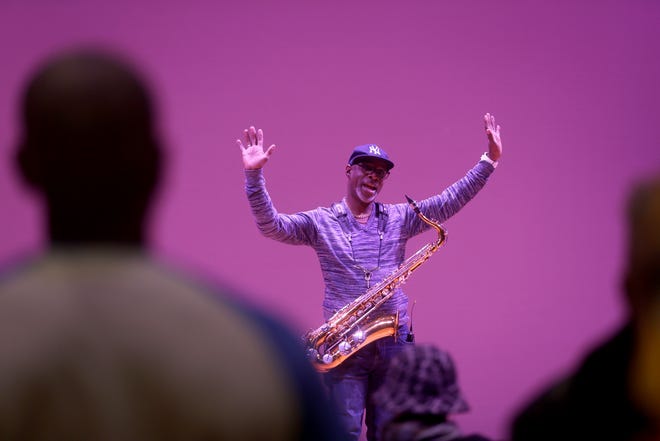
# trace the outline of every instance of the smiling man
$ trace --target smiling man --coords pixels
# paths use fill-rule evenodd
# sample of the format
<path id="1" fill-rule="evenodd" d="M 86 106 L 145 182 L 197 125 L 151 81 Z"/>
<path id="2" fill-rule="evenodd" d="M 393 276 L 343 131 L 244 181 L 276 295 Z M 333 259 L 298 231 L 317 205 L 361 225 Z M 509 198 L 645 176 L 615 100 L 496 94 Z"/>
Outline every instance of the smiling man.
<path id="1" fill-rule="evenodd" d="M 390 175 L 389 171 L 394 165 L 389 159 L 386 153 L 376 145 L 371 144 L 356 147 L 350 157 L 346 169 L 346 173 L 348 177 L 346 197 L 346 202 L 358 222 L 362 223 L 366 223 L 374 206 L 376 197 L 383 187 L 384 181 Z M 358 173 L 351 173 L 355 170 Z"/>
<path id="2" fill-rule="evenodd" d="M 286 243 L 312 246 L 318 255 L 325 285 L 323 307 L 326 320 L 345 305 L 353 301 L 400 266 L 405 259 L 405 243 L 411 238 L 429 228 L 407 203 L 385 204 L 375 201 L 395 164 L 383 148 L 374 144 L 362 145 L 354 148 L 345 167 L 347 182 L 345 197 L 332 205 L 294 214 L 282 214 L 277 212 L 266 189 L 262 169 L 275 150 L 274 144 L 264 150 L 262 130 L 251 127 L 244 131 L 245 145 L 239 140 L 246 176 L 246 190 L 249 202 L 258 227 L 264 236 Z M 365 346 L 341 364 L 323 375 L 331 397 L 346 428 L 356 441 L 359 437 L 364 413 L 366 408 L 367 437 L 370 441 L 375 440 L 380 427 L 388 416 L 385 411 L 372 403 L 371 394 L 382 384 L 390 359 L 413 341 L 408 329 L 407 297 L 399 287 L 381 309 L 399 315 L 399 328 L 396 338 L 381 338 Z M 442 192 L 419 202 L 419 207 L 425 215 L 442 223 L 455 214 L 483 188 L 489 176 L 494 170 L 502 153 L 500 130 L 491 114 L 485 114 L 484 119 L 489 151 L 482 155 L 480 160 L 464 177 Z"/>

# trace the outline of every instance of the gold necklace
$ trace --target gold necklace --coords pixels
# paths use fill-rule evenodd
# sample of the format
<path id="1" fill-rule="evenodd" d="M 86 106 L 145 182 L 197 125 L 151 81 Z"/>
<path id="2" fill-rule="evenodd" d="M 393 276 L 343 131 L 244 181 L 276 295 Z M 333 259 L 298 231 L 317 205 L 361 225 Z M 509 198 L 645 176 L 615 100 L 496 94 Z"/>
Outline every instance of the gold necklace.
<path id="1" fill-rule="evenodd" d="M 367 212 L 368 213 L 356 214 L 354 213 L 344 198 L 344 202 L 351 212 L 351 213 L 355 219 L 365 219 L 371 216 L 371 211 Z"/>

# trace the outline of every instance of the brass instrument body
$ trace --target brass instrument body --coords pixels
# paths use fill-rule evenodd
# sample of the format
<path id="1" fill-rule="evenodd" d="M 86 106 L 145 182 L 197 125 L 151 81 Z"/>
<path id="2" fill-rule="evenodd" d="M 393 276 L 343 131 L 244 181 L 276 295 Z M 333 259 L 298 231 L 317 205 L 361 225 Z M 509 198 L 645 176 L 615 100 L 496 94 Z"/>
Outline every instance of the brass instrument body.
<path id="1" fill-rule="evenodd" d="M 307 333 L 304 337 L 308 356 L 315 368 L 321 372 L 326 372 L 338 366 L 365 346 L 374 341 L 389 336 L 396 337 L 399 324 L 398 313 L 392 314 L 382 312 L 377 309 L 394 295 L 396 288 L 404 283 L 413 271 L 420 266 L 446 241 L 447 235 L 445 228 L 437 222 L 431 220 L 421 213 L 415 201 L 406 196 L 408 202 L 420 219 L 437 230 L 438 234 L 437 240 L 426 245 L 419 250 L 382 281 L 332 315 L 322 326 Z"/>

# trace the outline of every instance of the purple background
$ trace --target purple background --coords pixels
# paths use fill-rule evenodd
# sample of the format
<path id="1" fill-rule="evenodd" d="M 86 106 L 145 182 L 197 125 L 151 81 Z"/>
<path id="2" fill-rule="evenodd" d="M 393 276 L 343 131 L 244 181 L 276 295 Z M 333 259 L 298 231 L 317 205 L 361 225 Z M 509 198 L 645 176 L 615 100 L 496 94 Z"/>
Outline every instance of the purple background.
<path id="1" fill-rule="evenodd" d="M 660 166 L 658 139 L 660 58 L 660 3 L 654 0 L 526 2 L 488 1 L 235 1 L 150 2 L 81 0 L 37 1 L 3 0 L 0 6 L 0 39 L 3 43 L 0 74 L 0 263 L 43 246 L 39 206 L 18 181 L 10 159 L 18 134 L 16 107 L 19 87 L 36 62 L 54 50 L 85 42 L 104 43 L 134 56 L 151 80 L 160 100 L 161 122 L 171 161 L 151 229 L 156 251 L 164 258 L 245 289 L 252 300 L 286 318 L 297 332 L 320 325 L 322 285 L 316 257 L 311 249 L 284 245 L 259 236 L 244 198 L 242 162 L 235 140 L 250 123 L 264 129 L 267 143 L 279 146 L 266 169 L 269 189 L 280 212 L 295 212 L 340 200 L 345 190 L 344 164 L 353 145 L 375 142 L 388 151 L 397 164 L 379 199 L 399 203 L 407 193 L 418 200 L 440 190 L 462 176 L 486 148 L 481 115 L 491 111 L 502 126 L 504 153 L 500 166 L 479 196 L 446 224 L 450 237 L 447 245 L 410 279 L 405 290 L 417 304 L 413 317 L 418 341 L 435 343 L 453 352 L 472 412 L 458 419 L 465 430 L 506 437 L 509 416 L 547 380 L 573 366 L 584 350 L 615 328 L 626 314 L 619 285 L 625 265 L 624 200 L 634 180 Z M 409 244 L 408 254 L 434 238 L 430 232 Z"/>

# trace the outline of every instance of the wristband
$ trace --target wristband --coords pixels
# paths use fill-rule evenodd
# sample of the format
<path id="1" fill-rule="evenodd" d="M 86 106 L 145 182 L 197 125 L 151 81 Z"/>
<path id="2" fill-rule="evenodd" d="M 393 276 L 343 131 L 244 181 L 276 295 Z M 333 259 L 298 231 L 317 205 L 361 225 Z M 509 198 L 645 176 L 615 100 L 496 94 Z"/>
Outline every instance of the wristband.
<path id="1" fill-rule="evenodd" d="M 493 161 L 488 155 L 486 151 L 485 153 L 483 153 L 480 159 L 482 161 L 488 162 L 490 164 L 495 168 L 497 167 L 498 163 L 497 161 Z"/>

